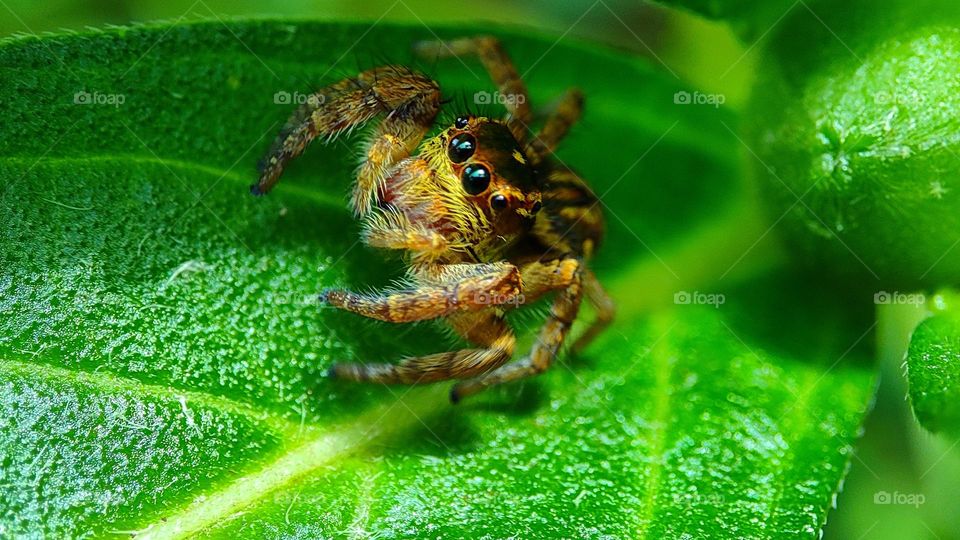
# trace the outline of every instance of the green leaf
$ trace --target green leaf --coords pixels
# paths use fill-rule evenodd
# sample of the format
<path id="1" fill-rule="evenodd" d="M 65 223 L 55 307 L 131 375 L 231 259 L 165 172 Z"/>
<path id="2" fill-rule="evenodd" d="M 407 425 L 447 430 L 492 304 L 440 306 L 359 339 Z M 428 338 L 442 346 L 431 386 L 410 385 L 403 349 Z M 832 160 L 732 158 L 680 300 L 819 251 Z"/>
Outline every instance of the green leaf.
<path id="1" fill-rule="evenodd" d="M 956 190 L 960 155 L 960 92 L 960 32 L 957 2 L 878 2 L 856 0 L 848 2 L 817 2 L 786 20 L 767 44 L 767 58 L 746 125 L 751 167 L 773 202 L 773 218 L 783 217 L 780 226 L 803 259 L 820 273 L 825 269 L 857 286 L 889 291 L 955 285 L 960 271 L 960 251 L 952 249 L 960 239 L 960 190 Z"/>
<path id="2" fill-rule="evenodd" d="M 790 84 L 802 86 L 806 80 L 814 80 L 842 67 L 855 71 L 871 53 L 888 42 L 900 40 L 916 35 L 918 30 L 930 26 L 955 27 L 960 21 L 960 4 L 949 0 L 847 0 L 840 2 L 829 0 L 807 0 L 797 4 L 776 23 L 764 28 L 766 38 L 755 43 L 783 71 Z"/>
<path id="3" fill-rule="evenodd" d="M 673 103 L 681 84 L 639 60 L 523 32 L 500 32 L 539 105 L 578 83 L 588 96 L 588 113 L 559 155 L 593 182 L 608 207 L 609 238 L 594 266 L 621 306 L 620 319 L 582 359 L 571 359 L 537 380 L 504 388 L 453 408 L 442 385 L 414 389 L 359 386 L 330 381 L 321 375 L 334 359 L 380 360 L 459 346 L 432 325 L 390 326 L 319 308 L 310 300 L 323 286 L 380 287 L 399 275 L 397 262 L 357 244 L 358 229 L 345 207 L 357 140 L 312 147 L 266 199 L 247 195 L 256 160 L 291 109 L 273 102 L 276 92 L 306 92 L 383 57 L 407 63 L 407 43 L 434 36 L 427 28 L 259 21 L 123 28 L 73 35 L 9 40 L 0 44 L 0 186 L 0 520 L 0 535 L 101 536 L 124 531 L 155 538 L 201 535 L 222 537 L 374 535 L 393 537 L 620 536 L 817 536 L 845 472 L 873 387 L 873 372 L 863 361 L 869 315 L 847 309 L 850 300 L 789 275 L 737 282 L 777 263 L 769 258 L 739 261 L 758 238 L 734 161 L 733 119 L 724 110 Z M 478 63 L 451 61 L 428 69 L 452 96 L 491 88 Z M 675 305 L 675 294 L 698 292 L 715 305 Z"/>
<path id="4" fill-rule="evenodd" d="M 752 42 L 799 6 L 798 2 L 789 0 L 654 0 L 661 5 L 689 10 L 707 18 L 725 21 L 731 24 L 738 33 L 741 39 Z"/>
<path id="5" fill-rule="evenodd" d="M 955 436 L 960 435 L 960 316 L 957 311 L 957 294 L 953 292 L 941 292 L 929 302 L 934 309 L 934 315 L 924 321 L 915 329 L 911 339 L 906 361 L 910 400 L 916 417 L 924 427 L 934 432 L 946 432 Z"/>

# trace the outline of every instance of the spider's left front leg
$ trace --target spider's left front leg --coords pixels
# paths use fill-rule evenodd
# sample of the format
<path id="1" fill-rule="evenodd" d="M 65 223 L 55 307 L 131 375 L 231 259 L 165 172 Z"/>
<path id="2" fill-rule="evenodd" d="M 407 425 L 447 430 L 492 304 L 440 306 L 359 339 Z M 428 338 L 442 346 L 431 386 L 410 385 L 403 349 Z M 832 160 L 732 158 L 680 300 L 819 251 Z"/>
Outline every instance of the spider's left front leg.
<path id="1" fill-rule="evenodd" d="M 488 387 L 540 374 L 548 369 L 557 355 L 578 313 L 583 293 L 582 288 L 582 267 L 577 259 L 562 259 L 557 261 L 541 262 L 534 262 L 520 268 L 525 282 L 538 283 L 543 292 L 560 288 L 551 307 L 550 314 L 540 331 L 539 335 L 528 356 L 513 363 L 503 366 L 480 377 L 459 383 L 452 389 L 451 400 L 456 403 L 463 398 L 482 391 Z"/>
<path id="2" fill-rule="evenodd" d="M 520 274 L 516 267 L 507 263 L 475 264 L 434 265 L 421 269 L 417 277 L 422 285 L 413 289 L 375 296 L 360 295 L 344 291 L 330 291 L 324 294 L 327 303 L 365 316 L 391 322 L 409 322 L 446 316 L 455 331 L 479 347 L 439 353 L 405 359 L 398 364 L 380 363 L 335 363 L 330 369 L 330 375 L 343 379 L 391 384 L 400 383 L 410 384 L 476 376 L 502 365 L 512 356 L 515 340 L 513 333 L 501 316 L 489 308 L 500 303 L 512 302 L 521 290 Z"/>

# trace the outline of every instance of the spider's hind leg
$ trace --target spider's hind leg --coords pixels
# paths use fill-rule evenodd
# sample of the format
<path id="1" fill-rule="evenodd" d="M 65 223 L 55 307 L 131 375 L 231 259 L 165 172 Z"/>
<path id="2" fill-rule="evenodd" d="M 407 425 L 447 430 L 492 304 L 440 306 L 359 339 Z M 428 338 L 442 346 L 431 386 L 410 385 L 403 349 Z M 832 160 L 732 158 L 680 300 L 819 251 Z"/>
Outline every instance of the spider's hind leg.
<path id="1" fill-rule="evenodd" d="M 367 146 L 352 198 L 353 208 L 358 215 L 369 213 L 377 188 L 393 165 L 411 154 L 432 124 L 440 108 L 441 94 L 437 83 L 421 74 L 400 66 L 384 66 L 372 69 L 324 88 L 311 95 L 293 114 L 278 135 L 260 165 L 260 177 L 250 190 L 255 194 L 265 194 L 276 184 L 288 162 L 300 155 L 311 141 L 320 136 L 329 140 L 364 124 L 382 113 L 388 117 L 377 128 Z"/>
<path id="2" fill-rule="evenodd" d="M 540 131 L 533 135 L 526 149 L 528 156 L 535 162 L 540 162 L 547 158 L 553 152 L 575 123 L 579 120 L 583 110 L 584 95 L 579 89 L 570 89 L 552 106 Z"/>
<path id="3" fill-rule="evenodd" d="M 444 58 L 448 57 L 474 55 L 478 57 L 490 75 L 504 99 L 504 104 L 510 114 L 508 125 L 515 138 L 519 141 L 524 141 L 533 116 L 526 87 L 515 66 L 497 39 L 489 36 L 480 36 L 446 41 L 425 41 L 416 43 L 413 50 L 423 58 Z"/>

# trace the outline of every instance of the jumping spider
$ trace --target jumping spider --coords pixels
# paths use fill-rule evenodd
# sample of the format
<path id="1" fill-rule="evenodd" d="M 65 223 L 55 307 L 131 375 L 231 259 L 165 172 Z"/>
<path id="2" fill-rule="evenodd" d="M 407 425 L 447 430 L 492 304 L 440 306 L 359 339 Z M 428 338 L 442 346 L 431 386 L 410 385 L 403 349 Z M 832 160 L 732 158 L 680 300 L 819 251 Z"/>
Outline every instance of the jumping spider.
<path id="1" fill-rule="evenodd" d="M 488 36 L 440 42 L 422 42 L 414 45 L 418 54 L 429 57 L 477 55 L 504 96 L 508 113 L 505 120 L 463 115 L 438 135 L 421 143 L 438 114 L 442 101 L 438 83 L 415 71 L 399 66 L 377 67 L 317 91 L 292 115 L 260 165 L 260 179 L 250 190 L 263 195 L 275 185 L 288 161 L 300 155 L 314 138 L 321 137 L 328 141 L 383 114 L 366 146 L 351 198 L 351 207 L 364 224 L 363 240 L 371 246 L 407 251 L 409 288 L 370 295 L 341 290 L 325 290 L 321 302 L 367 317 L 397 323 L 444 318 L 453 330 L 476 347 L 404 359 L 398 364 L 334 363 L 330 375 L 347 380 L 411 384 L 463 378 L 450 392 L 453 402 L 491 386 L 541 373 L 550 366 L 576 317 L 583 294 L 596 306 L 597 318 L 571 347 L 575 351 L 583 348 L 613 319 L 614 305 L 586 264 L 599 245 L 605 224 L 597 198 L 581 178 L 552 157 L 552 152 L 581 114 L 583 98 L 579 90 L 568 90 L 546 116 L 542 129 L 528 140 L 528 126 L 534 121 L 525 86 L 499 42 Z M 556 291 L 549 315 L 527 357 L 507 365 L 515 350 L 515 335 L 504 319 L 504 311 Z"/>

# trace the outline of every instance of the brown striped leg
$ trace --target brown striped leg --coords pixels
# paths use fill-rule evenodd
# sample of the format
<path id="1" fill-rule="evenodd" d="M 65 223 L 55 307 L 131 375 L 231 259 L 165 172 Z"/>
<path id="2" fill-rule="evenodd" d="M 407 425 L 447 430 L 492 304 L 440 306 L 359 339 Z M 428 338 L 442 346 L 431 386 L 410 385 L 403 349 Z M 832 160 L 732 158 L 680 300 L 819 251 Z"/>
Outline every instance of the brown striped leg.
<path id="1" fill-rule="evenodd" d="M 425 58 L 443 58 L 455 56 L 476 55 L 480 60 L 496 85 L 503 99 L 503 103 L 512 117 L 508 121 L 508 125 L 518 141 L 526 140 L 527 127 L 533 120 L 527 89 L 513 63 L 497 39 L 489 36 L 478 36 L 478 37 L 458 39 L 446 41 L 427 41 L 419 42 L 414 45 L 415 52 Z"/>
<path id="2" fill-rule="evenodd" d="M 523 284 L 523 295 L 522 302 L 527 303 L 532 303 L 547 293 L 568 287 L 577 277 L 581 267 L 580 259 L 570 258 L 559 258 L 545 261 L 536 260 L 518 264 Z"/>
<path id="3" fill-rule="evenodd" d="M 551 313 L 541 330 L 537 340 L 528 356 L 514 363 L 507 365 L 480 377 L 459 383 L 452 389 L 451 400 L 457 402 L 463 398 L 477 393 L 491 386 L 508 382 L 540 374 L 550 367 L 565 339 L 570 327 L 577 315 L 582 295 L 581 277 L 579 271 L 567 288 L 560 290 L 551 308 Z"/>
<path id="4" fill-rule="evenodd" d="M 515 344 L 514 334 L 501 317 L 489 311 L 457 314 L 449 319 L 454 329 L 470 341 L 483 347 L 434 354 L 406 359 L 397 364 L 385 364 L 335 363 L 329 370 L 330 376 L 349 380 L 390 384 L 417 384 L 459 378 L 474 377 L 504 364 L 512 355 Z"/>
<path id="5" fill-rule="evenodd" d="M 566 136 L 570 129 L 580 119 L 583 109 L 583 93 L 578 89 L 571 89 L 564 94 L 547 117 L 543 126 L 539 132 L 533 136 L 526 149 L 528 156 L 535 162 L 543 161 L 554 151 L 562 139 Z"/>
<path id="6" fill-rule="evenodd" d="M 509 263 L 438 265 L 434 268 L 421 270 L 422 274 L 417 277 L 420 285 L 411 289 L 375 295 L 360 294 L 342 290 L 327 290 L 320 294 L 320 302 L 370 318 L 397 323 L 420 321 L 443 317 L 459 311 L 476 311 L 496 305 L 514 302 L 520 293 L 522 285 L 519 270 Z"/>
<path id="7" fill-rule="evenodd" d="M 366 71 L 353 78 L 346 79 L 312 94 L 293 114 L 279 134 L 261 163 L 259 181 L 250 188 L 257 195 L 266 193 L 277 183 L 287 163 L 301 154 L 309 143 L 319 136 L 329 141 L 346 131 L 353 130 L 381 114 L 387 114 L 388 118 L 381 124 L 367 148 L 365 161 L 362 165 L 352 200 L 356 214 L 363 215 L 369 211 L 376 188 L 392 165 L 412 152 L 433 122 L 439 110 L 441 94 L 437 83 L 421 74 L 399 66 L 385 66 Z"/>
<path id="8" fill-rule="evenodd" d="M 574 342 L 569 351 L 575 354 L 580 352 L 590 344 L 600 333 L 607 328 L 614 318 L 616 309 L 613 301 L 604 289 L 594 274 L 588 270 L 584 274 L 583 279 L 585 294 L 596 311 L 596 318 Z"/>

